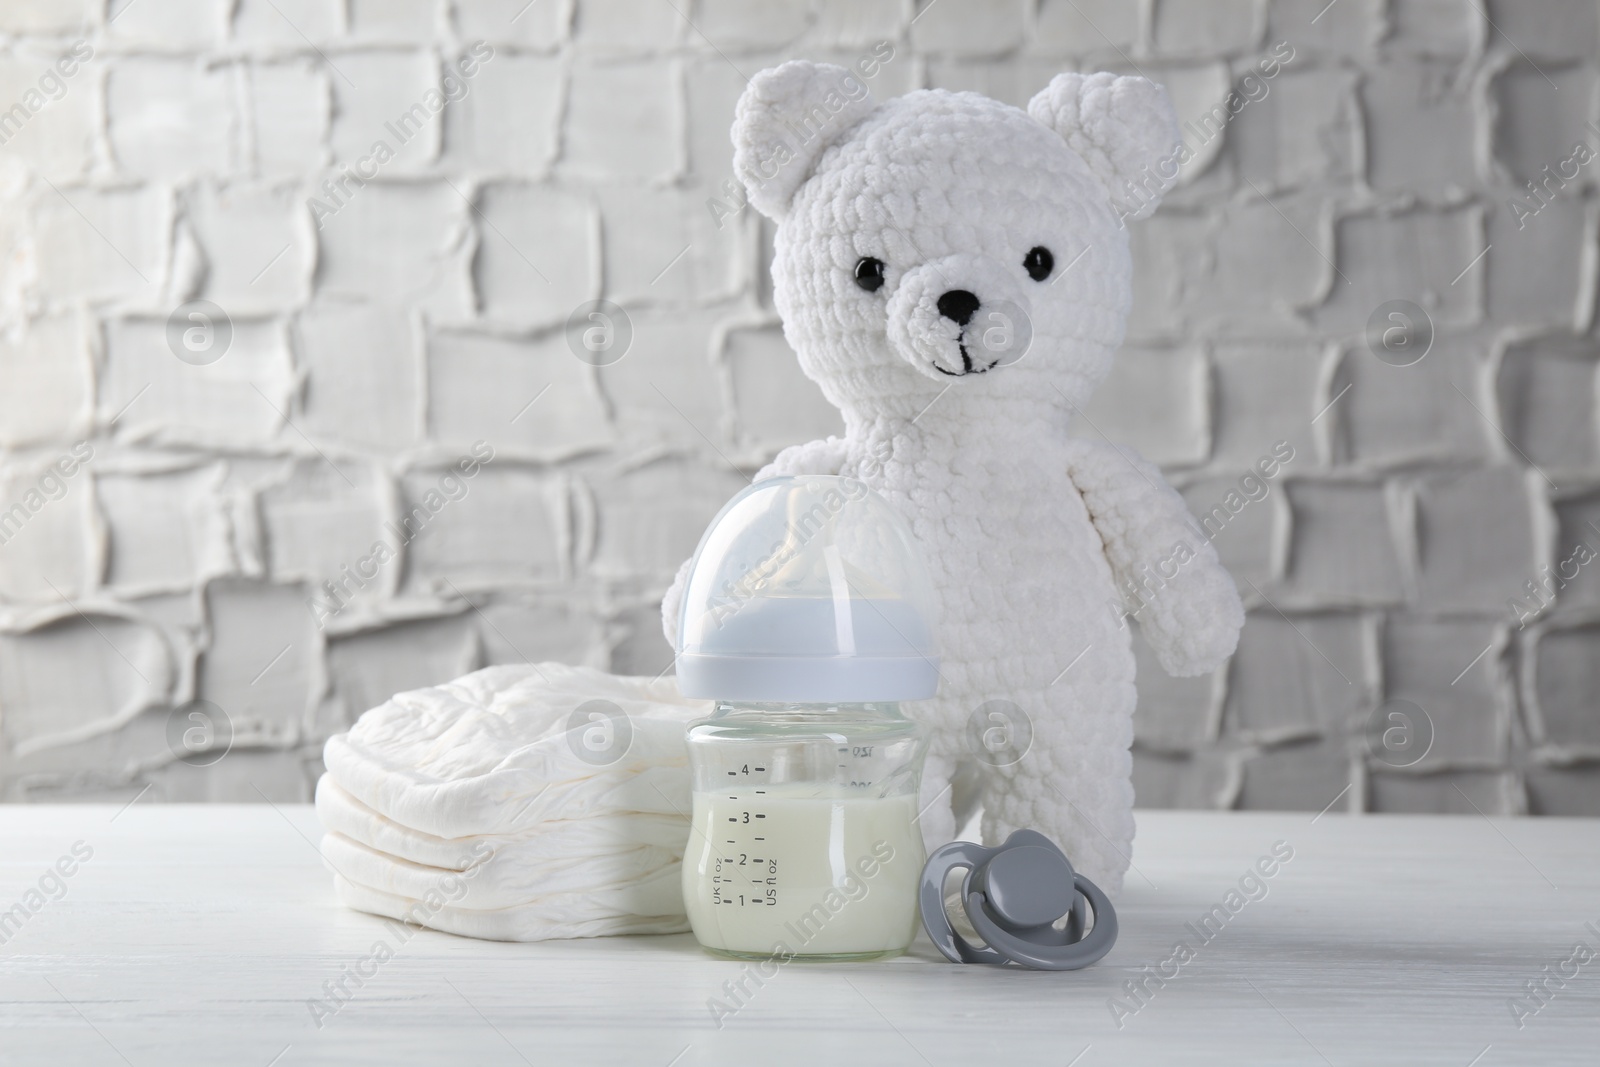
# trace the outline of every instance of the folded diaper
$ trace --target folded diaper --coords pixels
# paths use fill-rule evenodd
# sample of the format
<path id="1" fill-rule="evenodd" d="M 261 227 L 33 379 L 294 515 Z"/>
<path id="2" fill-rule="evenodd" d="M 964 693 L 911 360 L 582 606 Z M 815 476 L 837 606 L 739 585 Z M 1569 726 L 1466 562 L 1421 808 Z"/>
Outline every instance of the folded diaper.
<path id="1" fill-rule="evenodd" d="M 672 679 L 621 678 L 591 669 L 546 663 L 486 669 L 441 686 L 404 693 L 363 715 L 349 733 L 330 739 L 324 752 L 328 771 L 317 787 L 317 811 L 326 829 L 321 848 L 343 903 L 354 908 L 464 935 L 507 941 L 687 930 L 679 868 L 689 831 L 690 785 L 683 735 L 686 724 L 710 711 L 707 702 L 682 700 Z"/>
<path id="2" fill-rule="evenodd" d="M 500 866 L 512 861 L 536 865 L 548 875 L 565 865 L 584 864 L 596 859 L 642 850 L 680 857 L 688 831 L 688 821 L 681 816 L 648 813 L 610 814 L 574 820 L 556 820 L 513 834 L 491 834 L 443 838 L 400 825 L 371 810 L 344 790 L 329 774 L 322 777 L 316 791 L 316 810 L 325 828 L 377 852 L 426 867 L 462 871 L 477 867 Z"/>
<path id="3" fill-rule="evenodd" d="M 429 902 L 374 889 L 335 876 L 335 887 L 341 903 L 355 910 L 414 923 L 447 933 L 490 940 L 527 941 L 635 934 L 683 933 L 691 929 L 682 908 L 678 866 L 662 871 L 651 886 L 641 886 L 638 894 L 619 901 L 620 908 L 649 908 L 651 899 L 677 897 L 678 914 L 656 915 L 628 910 L 594 916 L 586 904 L 565 894 L 523 905 L 491 910 L 461 908 L 447 903 L 432 907 Z"/>
<path id="4" fill-rule="evenodd" d="M 691 796 L 683 727 L 711 710 L 707 701 L 688 701 L 678 695 L 674 677 L 655 680 L 614 676 L 591 668 L 546 663 L 488 668 L 443 685 L 399 694 L 363 715 L 348 733 L 331 738 L 323 754 L 330 775 L 355 798 L 399 824 L 442 837 L 515 832 L 546 821 L 612 813 L 650 812 L 688 817 Z M 592 762 L 579 755 L 580 736 L 568 730 L 574 713 L 596 701 L 623 712 L 631 740 L 621 755 L 610 762 Z"/>

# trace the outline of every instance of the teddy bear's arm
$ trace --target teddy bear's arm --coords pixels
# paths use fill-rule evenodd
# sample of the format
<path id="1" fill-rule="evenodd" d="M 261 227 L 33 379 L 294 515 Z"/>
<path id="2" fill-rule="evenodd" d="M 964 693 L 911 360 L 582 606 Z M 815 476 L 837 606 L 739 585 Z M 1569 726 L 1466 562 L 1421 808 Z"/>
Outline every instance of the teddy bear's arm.
<path id="1" fill-rule="evenodd" d="M 839 436 L 830 436 L 826 438 L 791 446 L 780 451 L 773 461 L 756 473 L 752 483 L 776 477 L 799 475 L 836 475 L 842 470 L 847 452 L 847 441 Z"/>
<path id="2" fill-rule="evenodd" d="M 831 436 L 782 449 L 771 462 L 757 472 L 751 483 L 776 477 L 806 474 L 838 474 L 844 465 L 847 452 L 846 440 L 837 436 Z M 692 556 L 681 564 L 671 585 L 663 597 L 662 608 L 663 631 L 669 643 L 675 646 L 683 592 Z"/>
<path id="3" fill-rule="evenodd" d="M 1093 441 L 1073 441 L 1068 467 L 1101 540 L 1120 592 L 1124 592 L 1144 635 L 1165 671 L 1176 676 L 1198 675 L 1212 670 L 1233 654 L 1244 617 L 1236 586 L 1180 495 L 1165 482 L 1159 470 L 1131 450 Z"/>

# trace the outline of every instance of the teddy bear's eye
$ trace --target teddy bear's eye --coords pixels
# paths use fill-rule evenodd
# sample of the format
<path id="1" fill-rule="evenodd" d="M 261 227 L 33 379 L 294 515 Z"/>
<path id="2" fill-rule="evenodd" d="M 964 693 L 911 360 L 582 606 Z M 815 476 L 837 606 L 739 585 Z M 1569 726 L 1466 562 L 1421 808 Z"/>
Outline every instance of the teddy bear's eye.
<path id="1" fill-rule="evenodd" d="M 1042 281 L 1049 277 L 1053 269 L 1054 263 L 1053 255 L 1049 249 L 1042 246 L 1034 246 L 1024 257 L 1023 266 L 1031 278 L 1036 281 Z"/>
<path id="2" fill-rule="evenodd" d="M 859 259 L 854 269 L 854 279 L 859 287 L 868 292 L 875 292 L 883 285 L 885 264 L 875 257 L 864 257 Z"/>

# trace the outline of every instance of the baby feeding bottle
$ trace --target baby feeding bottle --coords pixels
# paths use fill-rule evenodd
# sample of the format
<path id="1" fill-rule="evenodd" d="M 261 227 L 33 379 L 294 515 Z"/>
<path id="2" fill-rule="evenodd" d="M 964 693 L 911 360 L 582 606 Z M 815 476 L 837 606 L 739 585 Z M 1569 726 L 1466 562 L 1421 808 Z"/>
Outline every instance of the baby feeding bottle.
<path id="1" fill-rule="evenodd" d="M 857 960 L 894 956 L 908 947 L 917 926 L 919 877 L 925 859 L 916 803 L 926 742 L 920 729 L 900 712 L 899 701 L 932 698 L 939 682 L 931 583 L 905 520 L 883 499 L 854 478 L 799 475 L 760 482 L 739 493 L 702 536 L 685 588 L 677 647 L 677 680 L 684 696 L 715 700 L 713 716 L 690 725 L 687 736 L 693 800 L 692 826 L 682 870 L 684 900 L 696 939 L 711 952 L 736 958 Z"/>

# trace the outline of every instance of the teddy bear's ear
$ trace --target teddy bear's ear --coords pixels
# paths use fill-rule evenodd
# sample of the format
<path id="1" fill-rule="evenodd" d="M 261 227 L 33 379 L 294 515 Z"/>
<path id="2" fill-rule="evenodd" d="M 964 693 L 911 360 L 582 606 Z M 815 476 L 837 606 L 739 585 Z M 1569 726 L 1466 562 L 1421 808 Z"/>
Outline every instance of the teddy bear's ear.
<path id="1" fill-rule="evenodd" d="M 731 135 L 734 147 L 734 171 L 747 190 L 750 203 L 768 217 L 779 221 L 788 211 L 791 201 L 824 150 L 875 108 L 863 80 L 841 66 L 796 60 L 759 72 L 750 82 L 737 104 Z"/>
<path id="2" fill-rule="evenodd" d="M 1142 219 L 1155 210 L 1161 196 L 1175 179 L 1182 140 L 1173 107 L 1163 87 L 1144 78 L 1102 72 L 1091 74 L 1065 73 L 1056 76 L 1028 105 L 1029 114 L 1059 134 L 1086 162 L 1107 187 L 1127 218 Z"/>

